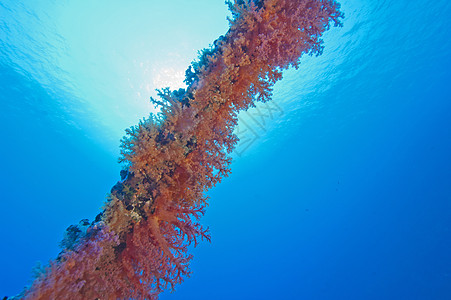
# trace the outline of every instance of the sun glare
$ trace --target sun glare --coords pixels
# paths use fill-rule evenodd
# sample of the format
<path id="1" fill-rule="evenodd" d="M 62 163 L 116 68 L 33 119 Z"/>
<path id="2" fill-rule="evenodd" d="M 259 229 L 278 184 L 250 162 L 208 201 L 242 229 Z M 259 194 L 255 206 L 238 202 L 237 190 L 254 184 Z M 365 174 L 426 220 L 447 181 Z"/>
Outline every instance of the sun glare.
<path id="1" fill-rule="evenodd" d="M 184 70 L 172 67 L 162 68 L 159 72 L 155 72 L 152 81 L 154 87 L 161 88 L 168 87 L 173 90 L 181 88 L 185 88 L 187 86 L 183 83 L 184 77 Z"/>

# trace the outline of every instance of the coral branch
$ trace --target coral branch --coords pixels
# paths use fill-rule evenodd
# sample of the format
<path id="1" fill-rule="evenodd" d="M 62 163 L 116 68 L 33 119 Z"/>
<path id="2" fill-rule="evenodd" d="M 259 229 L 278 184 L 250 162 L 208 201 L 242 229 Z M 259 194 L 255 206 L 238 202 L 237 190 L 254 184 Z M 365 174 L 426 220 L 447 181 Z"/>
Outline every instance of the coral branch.
<path id="1" fill-rule="evenodd" d="M 72 226 L 63 253 L 25 293 L 25 299 L 114 299 L 118 298 L 157 299 L 160 292 L 181 282 L 190 273 L 189 263 L 193 256 L 187 251 L 190 245 L 196 246 L 201 239 L 210 240 L 208 230 L 198 223 L 208 202 L 204 193 L 230 174 L 231 152 L 239 139 L 233 134 L 238 112 L 255 106 L 256 101 L 267 101 L 271 98 L 273 84 L 282 78 L 282 71 L 291 66 L 297 67 L 302 54 L 321 54 L 323 48 L 321 36 L 331 25 L 339 26 L 342 15 L 336 2 L 331 0 L 237 0 L 228 4 L 232 12 L 229 31 L 217 40 L 211 48 L 201 52 L 199 59 L 186 72 L 187 89 L 172 91 L 166 88 L 159 91 L 160 100 L 151 99 L 154 103 L 161 106 L 161 117 L 152 116 L 127 130 L 122 142 L 121 159 L 127 166 L 121 173 L 121 180 L 112 189 L 104 210 L 85 231 Z"/>

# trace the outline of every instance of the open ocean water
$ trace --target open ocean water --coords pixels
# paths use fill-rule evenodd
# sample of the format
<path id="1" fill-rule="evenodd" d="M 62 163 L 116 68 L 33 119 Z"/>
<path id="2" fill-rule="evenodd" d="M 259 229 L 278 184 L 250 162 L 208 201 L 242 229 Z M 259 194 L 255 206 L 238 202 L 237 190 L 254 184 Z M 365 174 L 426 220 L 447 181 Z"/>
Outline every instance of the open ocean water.
<path id="1" fill-rule="evenodd" d="M 235 152 L 231 175 L 209 193 L 211 199 L 203 223 L 211 227 L 212 243 L 205 242 L 194 250 L 193 274 L 172 293 L 164 293 L 160 299 L 451 299 L 451 2 L 416 0 L 343 0 L 344 26 L 325 33 L 325 51 L 321 57 L 303 57 L 299 70 L 288 70 L 276 86 L 272 102 L 241 114 L 238 133 L 241 140 Z M 119 178 L 119 140 L 126 129 L 154 110 L 147 99 L 155 94 L 154 89 L 166 86 L 183 87 L 184 72 L 199 50 L 206 47 L 227 30 L 227 9 L 222 0 L 164 1 L 36 1 L 0 0 L 0 129 L 1 133 L 0 218 L 0 297 L 16 295 L 31 280 L 33 267 L 56 257 L 59 252 L 58 244 L 66 228 L 84 218 L 93 219 L 100 210 L 106 195 Z"/>

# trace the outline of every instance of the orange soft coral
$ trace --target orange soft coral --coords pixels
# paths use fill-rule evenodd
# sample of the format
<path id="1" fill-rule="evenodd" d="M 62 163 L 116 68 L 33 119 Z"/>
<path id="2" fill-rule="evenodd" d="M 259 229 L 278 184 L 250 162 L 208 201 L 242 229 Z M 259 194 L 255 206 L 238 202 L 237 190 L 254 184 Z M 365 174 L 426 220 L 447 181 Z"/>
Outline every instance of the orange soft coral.
<path id="1" fill-rule="evenodd" d="M 192 256 L 188 252 L 188 245 L 197 245 L 199 239 L 210 239 L 207 230 L 198 223 L 207 203 L 205 192 L 230 173 L 231 153 L 239 139 L 232 133 L 237 123 L 237 113 L 254 105 L 255 101 L 269 101 L 274 83 L 282 78 L 282 70 L 292 66 L 297 67 L 299 58 L 303 54 L 320 54 L 322 50 L 321 34 L 329 28 L 329 24 L 340 25 L 339 5 L 335 1 L 313 0 L 238 0 L 228 3 L 233 15 L 228 33 L 216 41 L 211 49 L 205 50 L 197 61 L 186 72 L 187 90 L 171 91 L 165 88 L 158 93 L 162 100 L 152 100 L 163 108 L 160 118 L 152 117 L 127 130 L 127 135 L 122 142 L 122 162 L 127 163 L 126 177 L 113 188 L 100 223 L 96 223 L 97 228 L 81 240 L 77 248 L 64 254 L 26 293 L 26 298 L 37 299 L 114 299 L 118 298 L 155 299 L 162 290 L 181 282 L 189 273 L 189 262 Z"/>

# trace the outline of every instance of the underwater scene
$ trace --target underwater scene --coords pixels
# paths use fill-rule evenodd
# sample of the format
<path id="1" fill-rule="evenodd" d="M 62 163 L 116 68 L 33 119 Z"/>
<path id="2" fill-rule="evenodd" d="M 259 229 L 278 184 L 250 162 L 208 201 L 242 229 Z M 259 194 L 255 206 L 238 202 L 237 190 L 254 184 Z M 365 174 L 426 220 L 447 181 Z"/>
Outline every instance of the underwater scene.
<path id="1" fill-rule="evenodd" d="M 0 299 L 446 299 L 451 299 L 451 17 L 450 1 L 402 0 L 201 0 L 136 1 L 0 0 L 0 116 L 2 173 L 0 183 Z"/>

